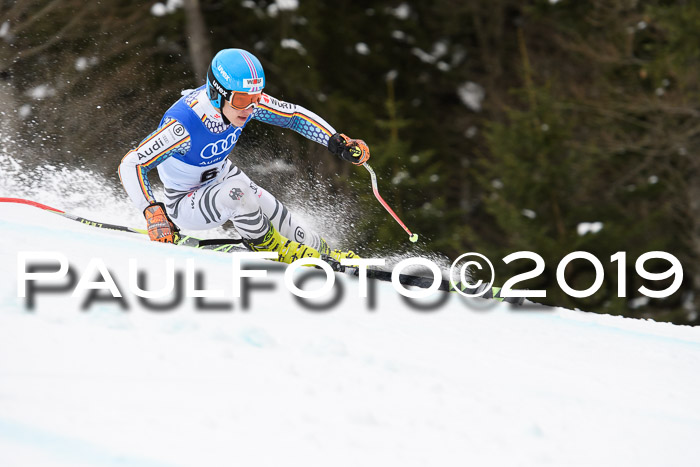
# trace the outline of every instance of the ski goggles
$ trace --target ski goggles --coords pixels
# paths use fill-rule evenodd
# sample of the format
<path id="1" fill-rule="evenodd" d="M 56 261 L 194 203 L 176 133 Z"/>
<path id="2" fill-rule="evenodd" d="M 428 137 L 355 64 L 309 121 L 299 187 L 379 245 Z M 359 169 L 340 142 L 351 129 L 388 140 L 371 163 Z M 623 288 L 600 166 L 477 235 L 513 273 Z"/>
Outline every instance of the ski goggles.
<path id="1" fill-rule="evenodd" d="M 246 110 L 253 107 L 254 108 L 260 101 L 262 96 L 262 92 L 255 93 L 239 92 L 233 91 L 231 97 L 227 102 L 232 107 L 237 110 Z"/>

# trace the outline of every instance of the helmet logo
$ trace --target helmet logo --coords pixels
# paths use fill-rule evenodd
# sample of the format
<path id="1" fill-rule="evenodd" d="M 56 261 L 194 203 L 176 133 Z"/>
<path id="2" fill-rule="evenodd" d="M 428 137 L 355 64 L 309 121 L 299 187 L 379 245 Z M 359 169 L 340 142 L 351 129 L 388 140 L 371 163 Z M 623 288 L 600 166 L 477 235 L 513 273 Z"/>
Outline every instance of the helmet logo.
<path id="1" fill-rule="evenodd" d="M 244 79 L 243 82 L 243 87 L 247 88 L 251 88 L 259 86 L 261 86 L 263 81 L 263 78 L 254 78 L 250 79 Z"/>
<path id="2" fill-rule="evenodd" d="M 220 63 L 219 65 L 218 63 L 217 68 L 218 70 L 223 76 L 227 81 L 230 81 L 230 76 L 226 73 Z"/>
<path id="3" fill-rule="evenodd" d="M 219 82 L 215 80 L 211 80 L 210 83 L 213 88 L 227 100 L 230 93 L 230 92 L 222 87 Z"/>

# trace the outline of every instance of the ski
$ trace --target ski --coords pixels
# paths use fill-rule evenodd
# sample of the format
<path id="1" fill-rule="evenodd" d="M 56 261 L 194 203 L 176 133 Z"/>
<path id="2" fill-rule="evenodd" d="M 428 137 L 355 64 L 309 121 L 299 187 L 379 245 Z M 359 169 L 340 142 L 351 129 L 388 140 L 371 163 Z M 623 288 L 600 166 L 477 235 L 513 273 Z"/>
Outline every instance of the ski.
<path id="1" fill-rule="evenodd" d="M 104 229 L 140 234 L 144 235 L 148 233 L 145 229 L 138 229 L 125 226 L 94 221 L 40 203 L 25 199 L 0 197 L 0 202 L 22 204 L 38 208 L 61 216 L 68 219 L 93 227 Z M 195 237 L 183 235 L 177 243 L 178 246 L 184 246 L 227 253 L 238 251 L 248 251 L 241 239 L 223 239 L 203 240 Z M 459 290 L 470 294 L 483 293 L 480 297 L 488 299 L 492 299 L 518 305 L 522 304 L 524 300 L 520 298 L 500 297 L 501 288 L 495 286 L 484 291 L 485 286 L 481 288 L 463 287 Z M 408 274 L 399 274 L 399 281 L 402 285 L 428 289 L 432 284 L 434 279 Z M 392 272 L 374 268 L 367 268 L 367 278 L 388 282 L 392 281 Z M 338 262 L 333 262 L 334 271 L 354 276 L 359 276 L 359 268 L 350 266 L 341 266 Z M 448 292 L 457 292 L 449 280 L 443 278 L 437 290 Z"/>
<path id="2" fill-rule="evenodd" d="M 243 245 L 241 240 L 235 240 L 223 239 L 201 240 L 194 237 L 184 237 L 178 244 L 180 245 L 191 246 L 201 249 L 211 249 L 215 251 L 229 252 L 244 249 Z M 428 289 L 432 284 L 434 279 L 425 277 L 406 274 L 399 274 L 399 281 L 402 285 Z M 504 298 L 500 296 L 501 287 L 491 287 L 491 290 L 486 290 L 481 297 L 495 299 L 520 305 L 524 302 L 522 298 Z M 367 268 L 367 278 L 388 282 L 392 282 L 392 272 L 374 268 Z M 331 264 L 335 271 L 355 276 L 359 276 L 359 268 L 350 266 L 343 266 L 328 257 L 327 261 Z M 443 279 L 440 284 L 437 290 L 449 292 L 456 292 L 455 288 L 448 279 Z M 471 294 L 481 293 L 486 286 L 483 288 L 477 288 L 461 287 L 460 291 Z"/>

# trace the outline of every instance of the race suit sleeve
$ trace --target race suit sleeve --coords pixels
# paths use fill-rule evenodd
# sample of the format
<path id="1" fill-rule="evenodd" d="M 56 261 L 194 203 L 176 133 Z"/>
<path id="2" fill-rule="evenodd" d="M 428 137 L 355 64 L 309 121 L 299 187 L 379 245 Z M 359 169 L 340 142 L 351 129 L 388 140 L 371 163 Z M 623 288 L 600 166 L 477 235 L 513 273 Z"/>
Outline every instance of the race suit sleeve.
<path id="1" fill-rule="evenodd" d="M 147 173 L 169 157 L 176 153 L 182 154 L 186 153 L 190 145 L 190 136 L 184 126 L 175 119 L 168 119 L 160 127 L 141 142 L 138 146 L 127 153 L 120 163 L 118 171 L 121 181 L 128 195 L 137 208 L 142 211 L 150 204 L 156 201 L 153 194 L 148 178 Z"/>
<path id="2" fill-rule="evenodd" d="M 325 146 L 332 135 L 336 133 L 333 127 L 316 114 L 300 106 L 279 100 L 273 97 L 263 93 L 262 98 L 252 116 L 253 119 L 278 126 L 291 129 L 301 134 L 307 138 Z"/>

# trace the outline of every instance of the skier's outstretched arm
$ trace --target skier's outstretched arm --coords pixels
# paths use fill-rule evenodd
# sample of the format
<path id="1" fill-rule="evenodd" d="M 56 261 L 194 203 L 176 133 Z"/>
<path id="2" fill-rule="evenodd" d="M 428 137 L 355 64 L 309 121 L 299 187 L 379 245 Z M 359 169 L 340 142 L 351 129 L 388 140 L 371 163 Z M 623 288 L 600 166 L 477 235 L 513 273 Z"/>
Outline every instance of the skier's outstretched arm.
<path id="1" fill-rule="evenodd" d="M 357 165 L 367 162 L 370 156 L 368 145 L 362 140 L 352 139 L 343 134 L 339 133 L 329 124 L 316 114 L 301 106 L 279 100 L 267 94 L 263 93 L 262 97 L 253 115 L 253 119 L 278 126 L 291 129 L 301 134 L 307 138 L 325 146 L 334 154 L 343 159 Z"/>

